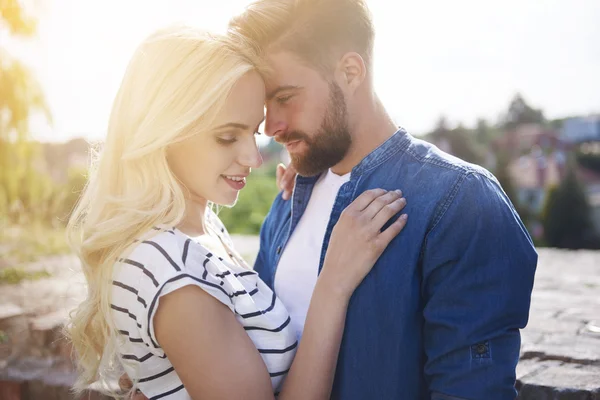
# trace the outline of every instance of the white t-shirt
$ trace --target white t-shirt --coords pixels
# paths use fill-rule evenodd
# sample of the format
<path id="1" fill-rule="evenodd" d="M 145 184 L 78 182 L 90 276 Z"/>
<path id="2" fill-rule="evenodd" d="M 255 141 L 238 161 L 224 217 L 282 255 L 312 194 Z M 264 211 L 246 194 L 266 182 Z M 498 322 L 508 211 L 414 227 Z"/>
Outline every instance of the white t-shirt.
<path id="1" fill-rule="evenodd" d="M 292 327 L 296 332 L 299 340 L 302 335 L 307 313 L 318 275 L 319 262 L 325 233 L 339 188 L 350 179 L 350 173 L 340 176 L 329 170 L 320 176 L 314 187 L 305 211 L 288 241 L 279 262 L 275 278 L 275 292 L 290 313 Z"/>

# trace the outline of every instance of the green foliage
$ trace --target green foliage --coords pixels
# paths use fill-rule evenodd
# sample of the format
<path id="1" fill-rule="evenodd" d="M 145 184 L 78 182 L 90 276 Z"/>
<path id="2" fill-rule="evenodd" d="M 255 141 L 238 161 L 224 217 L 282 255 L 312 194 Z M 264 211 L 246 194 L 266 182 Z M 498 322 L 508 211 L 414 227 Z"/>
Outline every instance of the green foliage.
<path id="1" fill-rule="evenodd" d="M 513 204 L 517 204 L 517 199 L 516 190 L 512 181 L 508 168 L 509 161 L 509 157 L 503 153 L 497 154 L 497 163 L 495 173 L 495 175 L 502 187 L 506 194 L 509 198 Z"/>
<path id="2" fill-rule="evenodd" d="M 477 144 L 474 139 L 472 133 L 463 127 L 460 126 L 455 129 L 449 131 L 447 136 L 454 155 L 468 162 L 476 164 L 481 164 L 484 159 L 483 151 Z"/>
<path id="3" fill-rule="evenodd" d="M 48 173 L 43 171 L 46 167 L 39 143 L 30 140 L 29 121 L 32 114 L 40 112 L 51 122 L 51 117 L 40 86 L 30 70 L 0 46 L 0 246 L 2 251 L 0 261 L 4 265 L 31 261 L 42 255 L 55 254 L 67 251 L 62 223 L 56 216 L 66 215 L 66 210 L 73 201 L 67 189 L 72 182 L 61 184 L 55 182 Z M 19 0 L 1 0 L 0 5 L 0 31 L 15 36 L 31 37 L 36 34 L 37 20 L 27 13 Z M 22 274 L 18 270 L 2 269 L 0 281 L 14 282 L 42 276 Z"/>
<path id="4" fill-rule="evenodd" d="M 44 278 L 47 278 L 51 276 L 48 272 L 44 270 L 38 271 L 27 271 L 21 268 L 5 268 L 0 270 L 0 284 L 16 284 L 20 283 L 25 280 L 36 280 Z"/>
<path id="5" fill-rule="evenodd" d="M 574 249 L 585 248 L 600 248 L 598 236 L 594 231 L 591 218 L 591 210 L 584 189 L 577 179 L 575 174 L 571 168 L 566 177 L 560 185 L 549 192 L 542 216 L 545 240 L 548 246 L 562 248 Z"/>
<path id="6" fill-rule="evenodd" d="M 14 265 L 28 263 L 34 261 L 43 256 L 58 255 L 68 253 L 70 249 L 66 243 L 65 228 L 60 226 L 52 227 L 46 224 L 38 222 L 31 222 L 33 223 L 15 225 L 13 224 L 1 224 L 0 229 L 1 259 L 1 263 L 5 265 Z"/>
<path id="7" fill-rule="evenodd" d="M 541 110 L 532 108 L 524 99 L 520 94 L 516 94 L 510 104 L 507 112 L 501 119 L 501 123 L 504 129 L 509 130 L 516 128 L 520 124 L 538 123 L 542 124 L 545 123 L 545 118 Z"/>
<path id="8" fill-rule="evenodd" d="M 441 116 L 438 120 L 436 127 L 431 133 L 427 135 L 427 139 L 435 142 L 437 141 L 446 140 L 450 146 L 452 155 L 471 163 L 480 164 L 484 161 L 484 150 L 478 141 L 479 135 L 478 133 L 468 129 L 459 124 L 456 128 L 452 129 L 449 128 L 445 117 Z"/>
<path id="9" fill-rule="evenodd" d="M 279 191 L 276 185 L 275 173 L 276 163 L 266 166 L 255 171 L 248 177 L 246 186 L 240 193 L 238 201 L 234 207 L 230 208 L 220 208 L 219 216 L 230 233 L 243 234 L 258 234 L 263 221 L 267 214 L 274 199 Z"/>
<path id="10" fill-rule="evenodd" d="M 37 21 L 26 13 L 19 0 L 2 0 L 0 3 L 0 20 L 6 27 L 11 34 L 23 36 L 31 36 L 35 34 L 37 27 Z"/>
<path id="11" fill-rule="evenodd" d="M 39 224 L 44 224 L 50 227 L 61 227 L 65 225 L 86 181 L 85 171 L 77 169 L 69 169 L 66 183 L 59 183 L 48 174 L 35 168 L 27 167 L 28 164 L 21 164 L 8 173 L 0 174 L 0 217 L 4 218 L 8 224 L 22 224 L 26 225 Z"/>

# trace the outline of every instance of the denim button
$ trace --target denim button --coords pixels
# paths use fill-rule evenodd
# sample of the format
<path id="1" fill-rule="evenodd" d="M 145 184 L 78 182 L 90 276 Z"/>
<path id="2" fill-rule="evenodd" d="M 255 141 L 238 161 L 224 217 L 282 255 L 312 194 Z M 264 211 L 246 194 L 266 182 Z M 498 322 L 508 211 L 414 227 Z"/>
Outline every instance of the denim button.
<path id="1" fill-rule="evenodd" d="M 479 354 L 483 354 L 487 352 L 487 346 L 485 344 L 481 343 L 476 346 L 476 352 Z"/>

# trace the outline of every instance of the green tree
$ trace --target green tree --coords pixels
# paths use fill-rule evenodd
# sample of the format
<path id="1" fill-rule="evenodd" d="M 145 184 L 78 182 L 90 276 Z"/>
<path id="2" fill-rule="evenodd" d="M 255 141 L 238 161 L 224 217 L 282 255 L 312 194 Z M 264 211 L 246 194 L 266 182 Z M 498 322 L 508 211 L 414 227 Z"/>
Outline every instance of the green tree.
<path id="1" fill-rule="evenodd" d="M 473 132 L 467 129 L 459 123 L 459 126 L 447 133 L 447 138 L 450 144 L 452 150 L 452 154 L 466 161 L 477 164 L 481 164 L 484 158 L 482 149 L 478 145 Z"/>
<path id="2" fill-rule="evenodd" d="M 517 190 L 510 174 L 509 168 L 510 158 L 504 151 L 497 154 L 496 167 L 494 173 L 504 191 L 515 208 L 522 221 L 528 226 L 533 222 L 535 215 L 527 205 L 520 202 L 517 194 Z"/>
<path id="3" fill-rule="evenodd" d="M 475 132 L 475 137 L 478 142 L 483 145 L 488 145 L 490 141 L 491 137 L 491 129 L 487 121 L 482 118 L 478 118 L 476 125 Z"/>
<path id="4" fill-rule="evenodd" d="M 0 46 L 0 138 L 4 143 L 28 139 L 29 131 L 29 117 L 35 112 L 43 112 L 49 120 L 50 114 L 40 86 L 29 69 L 17 59 L 11 56 L 6 49 Z M 0 33 L 22 38 L 27 38 L 35 35 L 37 28 L 37 21 L 25 12 L 24 8 L 18 0 L 0 0 Z"/>
<path id="5" fill-rule="evenodd" d="M 597 234 L 594 230 L 591 217 L 591 209 L 584 190 L 576 176 L 574 170 L 570 168 L 564 180 L 560 185 L 549 192 L 542 216 L 545 237 L 547 245 L 554 247 L 573 249 L 586 248 L 600 248 Z"/>
<path id="6" fill-rule="evenodd" d="M 0 216 L 11 216 L 13 210 L 20 210 L 31 206 L 31 200 L 43 191 L 35 164 L 40 155 L 39 146 L 30 141 L 29 122 L 31 114 L 42 112 L 50 122 L 51 118 L 40 86 L 29 69 L 18 60 L 11 56 L 5 48 L 0 46 Z M 37 28 L 36 20 L 27 14 L 19 0 L 0 0 L 0 35 L 26 38 L 34 35 Z"/>
<path id="7" fill-rule="evenodd" d="M 506 130 L 510 130 L 516 128 L 519 124 L 538 123 L 545 123 L 545 118 L 542 111 L 538 109 L 535 109 L 529 105 L 519 93 L 517 93 L 510 102 L 509 107 L 506 114 L 501 117 L 501 125 Z"/>
<path id="8" fill-rule="evenodd" d="M 275 170 L 277 163 L 263 167 L 253 172 L 247 179 L 247 185 L 240 193 L 238 201 L 234 207 L 230 208 L 221 208 L 219 212 L 219 216 L 230 233 L 245 234 L 258 234 L 263 221 L 267 214 L 270 208 L 272 203 L 279 191 L 276 184 L 275 174 Z"/>
<path id="9" fill-rule="evenodd" d="M 509 171 L 509 156 L 502 152 L 497 155 L 497 162 L 495 171 L 495 175 L 502 187 L 506 194 L 514 205 L 518 205 L 516 191 L 511 177 Z"/>
<path id="10" fill-rule="evenodd" d="M 426 135 L 426 139 L 435 142 L 447 141 L 450 147 L 451 154 L 468 162 L 479 164 L 483 162 L 484 156 L 483 147 L 478 144 L 476 135 L 473 131 L 466 128 L 460 123 L 455 129 L 449 128 L 447 120 L 444 116 L 440 116 L 433 131 Z"/>

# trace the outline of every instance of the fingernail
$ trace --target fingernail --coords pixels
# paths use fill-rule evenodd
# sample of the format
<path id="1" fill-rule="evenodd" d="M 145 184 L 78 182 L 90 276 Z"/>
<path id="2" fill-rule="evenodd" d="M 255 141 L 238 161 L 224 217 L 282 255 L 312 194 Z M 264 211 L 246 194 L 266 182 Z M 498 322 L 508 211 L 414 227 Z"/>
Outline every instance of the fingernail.
<path id="1" fill-rule="evenodd" d="M 402 191 L 398 189 L 394 191 L 396 192 L 396 193 L 400 195 L 402 194 Z"/>
<path id="2" fill-rule="evenodd" d="M 407 214 L 402 214 L 400 217 L 401 219 L 406 220 L 408 218 Z"/>

